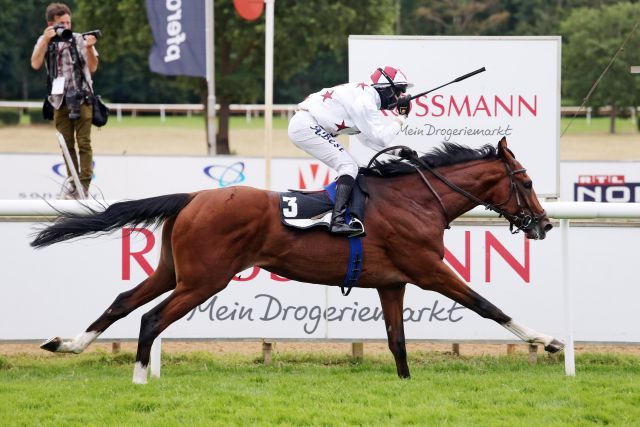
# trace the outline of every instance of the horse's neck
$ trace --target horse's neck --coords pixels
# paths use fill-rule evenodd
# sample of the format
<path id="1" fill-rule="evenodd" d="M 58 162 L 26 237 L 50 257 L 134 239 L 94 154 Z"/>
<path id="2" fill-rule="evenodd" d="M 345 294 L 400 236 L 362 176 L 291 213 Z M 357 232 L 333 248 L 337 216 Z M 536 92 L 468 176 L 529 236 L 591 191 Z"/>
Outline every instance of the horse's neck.
<path id="1" fill-rule="evenodd" d="M 369 188 L 373 203 L 390 204 L 405 209 L 412 209 L 408 206 L 416 207 L 422 212 L 430 211 L 442 214 L 444 223 L 448 224 L 456 218 L 474 207 L 477 203 L 452 189 L 435 176 L 427 171 L 423 171 L 424 178 L 430 183 L 425 183 L 420 175 L 416 173 L 392 177 L 378 178 L 371 179 Z M 504 176 L 504 168 L 499 161 L 475 161 L 437 168 L 437 172 L 453 184 L 481 200 L 490 202 L 493 195 L 494 188 Z M 404 204 L 403 200 L 411 201 L 409 205 Z M 436 195 L 430 190 L 429 185 L 435 190 Z M 442 200 L 443 209 L 438 199 Z M 445 209 L 448 217 L 444 217 Z"/>
<path id="2" fill-rule="evenodd" d="M 461 189 L 481 200 L 485 202 L 490 202 L 496 189 L 496 185 L 504 178 L 504 168 L 499 160 L 484 161 L 480 160 L 466 163 L 462 163 L 438 169 L 441 175 Z M 478 205 L 478 203 L 470 198 L 452 189 L 437 178 L 430 178 L 439 192 L 449 216 L 448 221 L 451 221 Z"/>

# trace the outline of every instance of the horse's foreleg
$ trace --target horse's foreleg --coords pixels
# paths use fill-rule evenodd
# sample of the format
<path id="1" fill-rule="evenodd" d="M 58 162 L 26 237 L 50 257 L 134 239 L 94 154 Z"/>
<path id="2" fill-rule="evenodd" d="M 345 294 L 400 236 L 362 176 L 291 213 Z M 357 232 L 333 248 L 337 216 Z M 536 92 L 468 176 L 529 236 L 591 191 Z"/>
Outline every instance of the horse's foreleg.
<path id="1" fill-rule="evenodd" d="M 403 323 L 403 301 L 405 289 L 405 284 L 392 288 L 381 288 L 377 289 L 380 297 L 388 339 L 389 348 L 394 357 L 397 369 L 398 376 L 401 378 L 409 378 L 410 376 L 408 365 Z"/>
<path id="2" fill-rule="evenodd" d="M 106 311 L 83 332 L 71 339 L 63 339 L 59 337 L 55 337 L 44 342 L 40 347 L 45 350 L 66 353 L 81 353 L 110 326 L 119 319 L 127 316 L 131 312 L 162 294 L 176 287 L 175 273 L 162 262 L 156 271 L 148 278 L 131 290 L 119 294 Z"/>
<path id="3" fill-rule="evenodd" d="M 464 282 L 447 266 L 442 262 L 438 262 L 436 270 L 431 271 L 415 283 L 422 288 L 435 291 L 459 303 L 483 317 L 495 321 L 524 341 L 530 343 L 536 343 L 544 345 L 545 350 L 551 353 L 558 352 L 564 348 L 564 343 L 548 335 L 536 331 L 518 323 L 472 289 Z"/>

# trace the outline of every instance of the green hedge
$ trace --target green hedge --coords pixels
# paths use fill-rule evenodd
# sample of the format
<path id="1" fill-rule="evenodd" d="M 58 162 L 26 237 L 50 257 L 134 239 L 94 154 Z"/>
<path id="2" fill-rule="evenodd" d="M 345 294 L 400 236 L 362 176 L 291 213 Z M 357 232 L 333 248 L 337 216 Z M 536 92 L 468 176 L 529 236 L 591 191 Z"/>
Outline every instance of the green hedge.
<path id="1" fill-rule="evenodd" d="M 33 124 L 43 124 L 48 123 L 51 121 L 43 119 L 43 114 L 41 110 L 29 110 L 28 114 L 30 119 L 30 123 Z"/>
<path id="2" fill-rule="evenodd" d="M 19 124 L 20 120 L 20 113 L 17 111 L 0 111 L 0 125 L 15 125 Z"/>

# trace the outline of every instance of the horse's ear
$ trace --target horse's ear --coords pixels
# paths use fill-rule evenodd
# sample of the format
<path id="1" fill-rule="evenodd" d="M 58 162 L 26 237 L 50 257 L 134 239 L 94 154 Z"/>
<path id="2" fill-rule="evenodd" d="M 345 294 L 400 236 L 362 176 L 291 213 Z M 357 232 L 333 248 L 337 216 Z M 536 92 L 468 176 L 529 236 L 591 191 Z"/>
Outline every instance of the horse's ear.
<path id="1" fill-rule="evenodd" d="M 508 147 L 506 137 L 503 137 L 498 143 L 498 152 L 500 156 L 500 157 L 508 159 L 513 158 L 515 157 L 512 152 Z"/>

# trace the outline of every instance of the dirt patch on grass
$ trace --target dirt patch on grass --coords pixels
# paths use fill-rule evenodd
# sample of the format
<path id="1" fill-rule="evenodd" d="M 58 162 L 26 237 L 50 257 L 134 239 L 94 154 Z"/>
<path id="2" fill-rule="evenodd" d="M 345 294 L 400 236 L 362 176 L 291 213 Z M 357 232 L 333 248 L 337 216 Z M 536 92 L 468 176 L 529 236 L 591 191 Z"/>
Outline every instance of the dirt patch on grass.
<path id="1" fill-rule="evenodd" d="M 180 155 L 189 156 L 208 155 L 205 130 L 199 129 L 164 126 L 134 127 L 106 127 L 100 129 L 92 128 L 92 145 L 94 154 L 164 155 Z M 22 125 L 9 127 L 0 127 L 0 152 L 7 153 L 60 153 L 53 126 L 45 125 L 30 126 Z M 231 129 L 230 134 L 230 149 L 233 154 L 254 157 L 263 157 L 265 153 L 264 142 L 264 131 L 256 129 Z M 307 157 L 306 153 L 296 147 L 288 140 L 287 131 L 283 129 L 273 129 L 272 157 Z"/>
<path id="2" fill-rule="evenodd" d="M 162 344 L 163 351 L 170 353 L 208 352 L 216 355 L 231 354 L 260 357 L 262 350 L 262 341 L 182 341 L 164 340 Z M 313 342 L 281 341 L 274 344 L 274 352 L 280 353 L 351 354 L 352 346 L 351 342 Z M 640 345 L 575 345 L 575 354 L 586 353 L 613 353 L 640 356 Z M 459 345 L 460 355 L 507 355 L 507 344 L 467 344 L 463 343 Z M 9 344 L 0 344 L 0 355 L 30 354 L 53 357 L 58 355 L 39 349 L 39 343 L 13 343 Z M 407 352 L 427 352 L 452 353 L 452 344 L 446 343 L 416 343 L 408 342 L 407 347 Z M 364 346 L 364 354 L 387 354 L 391 357 L 386 342 L 366 342 Z M 106 341 L 100 341 L 91 345 L 85 352 L 113 352 L 113 343 Z M 137 347 L 135 342 L 128 341 L 119 343 L 120 351 L 135 352 Z M 526 354 L 529 350 L 528 344 L 516 344 L 513 351 L 517 354 Z M 538 354 L 544 353 L 542 347 L 538 347 Z"/>
<path id="3" fill-rule="evenodd" d="M 95 154 L 164 155 L 207 155 L 206 135 L 203 129 L 159 125 L 139 127 L 106 127 L 92 130 L 93 149 Z M 624 160 L 640 160 L 640 134 L 619 134 L 595 133 L 591 134 L 570 135 L 563 137 L 560 144 L 560 160 L 597 161 Z M 58 153 L 59 149 L 53 125 L 19 125 L 21 126 L 0 127 L 0 152 L 11 153 Z M 254 157 L 263 157 L 265 153 L 264 142 L 264 131 L 260 129 L 230 129 L 230 149 L 233 154 Z M 309 157 L 306 153 L 294 146 L 289 140 L 285 129 L 274 129 L 272 155 L 276 157 Z M 342 136 L 337 139 L 344 145 L 348 145 L 348 138 Z"/>
<path id="4" fill-rule="evenodd" d="M 570 136 L 566 136 L 561 139 L 560 150 L 560 160 L 587 161 L 623 161 L 640 160 L 640 134 L 620 134 L 612 135 L 604 133 L 602 134 L 594 134 Z"/>

